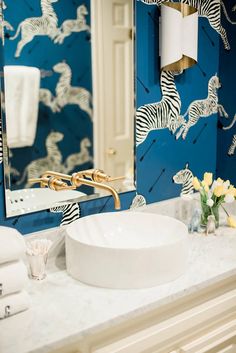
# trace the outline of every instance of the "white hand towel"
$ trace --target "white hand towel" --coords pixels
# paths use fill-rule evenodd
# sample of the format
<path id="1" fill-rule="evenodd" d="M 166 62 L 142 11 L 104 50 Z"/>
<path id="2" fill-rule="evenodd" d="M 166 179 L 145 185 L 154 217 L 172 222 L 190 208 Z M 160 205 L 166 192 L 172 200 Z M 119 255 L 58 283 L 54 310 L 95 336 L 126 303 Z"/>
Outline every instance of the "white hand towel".
<path id="1" fill-rule="evenodd" d="M 26 286 L 29 279 L 28 278 L 27 268 L 22 261 L 16 261 L 14 262 L 9 262 L 0 266 L 0 299 L 2 295 L 3 296 L 17 292 L 23 290 Z"/>
<path id="2" fill-rule="evenodd" d="M 5 318 L 26 310 L 30 307 L 30 298 L 27 292 L 23 291 L 17 293 L 6 296 L 0 299 L 0 319 L 4 319 Z"/>
<path id="3" fill-rule="evenodd" d="M 5 93 L 6 121 L 7 135 L 7 143 L 9 148 L 18 148 L 28 146 L 32 146 L 34 142 L 36 133 L 38 116 L 39 95 L 40 81 L 40 71 L 38 68 L 25 66 L 4 66 Z"/>
<path id="4" fill-rule="evenodd" d="M 18 260 L 23 257 L 26 251 L 26 248 L 25 241 L 22 235 L 16 230 L 12 228 L 6 227 L 0 227 L 0 264 L 10 261 Z"/>

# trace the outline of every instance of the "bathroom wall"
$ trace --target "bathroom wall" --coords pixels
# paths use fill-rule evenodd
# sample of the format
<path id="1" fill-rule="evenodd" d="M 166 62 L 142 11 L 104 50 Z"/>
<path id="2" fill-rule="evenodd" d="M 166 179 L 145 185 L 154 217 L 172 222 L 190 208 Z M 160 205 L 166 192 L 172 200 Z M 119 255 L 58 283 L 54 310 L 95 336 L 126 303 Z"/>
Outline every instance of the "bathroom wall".
<path id="1" fill-rule="evenodd" d="M 136 157 L 137 179 L 137 192 L 145 197 L 148 203 L 177 196 L 178 196 L 183 186 L 173 183 L 173 176 L 179 171 L 186 168 L 186 164 L 191 173 L 200 177 L 206 170 L 216 172 L 217 136 L 218 114 L 210 114 L 208 118 L 200 118 L 195 125 L 190 129 L 185 140 L 180 136 L 178 140 L 171 133 L 167 127 L 150 131 L 145 140 L 137 146 Z M 156 5 L 146 5 L 140 1 L 136 1 L 137 6 L 136 13 L 136 38 L 137 42 L 136 59 L 136 102 L 137 108 L 145 104 L 159 102 L 162 96 L 160 90 L 160 77 L 158 51 L 158 23 L 159 11 Z M 193 101 L 206 98 L 208 94 L 208 82 L 219 70 L 219 44 L 221 40 L 216 32 L 210 25 L 207 18 L 199 18 L 199 39 L 198 64 L 175 77 L 175 83 L 181 99 L 181 114 L 184 114 Z M 4 213 L 3 187 L 0 187 L 0 223 L 14 226 L 25 233 L 59 225 L 61 218 L 61 214 L 53 214 L 46 211 L 10 219 L 5 222 Z M 108 211 L 113 209 L 113 201 L 112 197 L 81 203 L 81 215 Z M 135 193 L 121 194 L 122 209 L 129 208 Z"/>
<path id="2" fill-rule="evenodd" d="M 229 115 L 229 122 L 221 119 L 220 122 L 218 132 L 217 164 L 217 175 L 224 179 L 229 179 L 236 186 L 236 150 L 235 152 L 236 144 L 236 124 L 233 124 L 236 111 L 235 89 L 236 75 L 235 67 L 236 49 L 236 14 L 233 10 L 233 8 L 236 4 L 236 0 L 228 0 L 225 4 L 227 8 L 227 11 L 234 23 L 233 25 L 222 16 L 223 24 L 228 34 L 231 50 L 226 52 L 221 44 L 220 47 L 220 57 L 219 68 L 222 86 L 219 97 L 226 110 Z M 221 126 L 229 127 L 229 130 L 224 130 Z"/>
<path id="3" fill-rule="evenodd" d="M 199 177 L 206 171 L 216 172 L 217 122 L 217 114 L 211 114 L 206 118 L 200 118 L 195 125 L 190 128 L 185 140 L 180 137 L 176 139 L 179 129 L 174 136 L 168 128 L 163 128 L 151 130 L 144 141 L 137 148 L 137 185 L 139 193 L 144 194 L 148 202 L 174 197 L 180 194 L 182 185 L 173 183 L 173 176 L 179 171 L 185 169 L 186 163 L 190 171 Z M 137 27 L 136 31 L 137 45 L 137 108 L 145 104 L 160 102 L 162 97 L 160 89 L 159 51 L 158 47 L 159 41 L 158 25 L 159 19 L 159 8 L 154 5 L 147 5 L 137 0 Z M 208 94 L 208 83 L 211 77 L 219 72 L 219 35 L 210 25 L 208 19 L 199 17 L 198 64 L 175 77 L 176 89 L 175 94 L 179 93 L 181 101 L 181 114 L 183 115 L 193 101 L 206 98 Z M 158 115 L 159 122 L 163 119 L 164 111 Z M 142 122 L 144 126 L 147 122 L 149 117 L 144 117 Z M 214 15 L 220 16 L 220 13 Z"/>
<path id="4" fill-rule="evenodd" d="M 58 147 L 58 160 L 62 160 L 61 165 L 66 168 L 68 158 L 82 150 L 82 140 L 88 149 L 90 157 L 86 160 L 70 167 L 65 173 L 71 173 L 79 169 L 93 168 L 93 126 L 90 114 L 92 99 L 92 79 L 90 21 L 90 0 L 73 1 L 63 0 L 52 3 L 50 9 L 43 9 L 39 1 L 5 0 L 5 6 L 4 15 L 5 19 L 14 29 L 6 28 L 6 36 L 4 52 L 5 65 L 24 65 L 38 67 L 41 71 L 41 82 L 40 99 L 36 139 L 32 147 L 12 149 L 10 156 L 11 167 L 14 168 L 14 175 L 11 180 L 12 189 L 23 189 L 27 181 L 27 176 L 24 172 L 34 163 L 39 175 L 43 172 L 39 159 L 48 156 L 51 152 L 45 145 L 46 139 L 50 140 L 52 132 L 58 132 L 63 134 L 63 139 L 55 145 Z M 43 10 L 47 13 L 52 12 L 53 16 L 58 17 L 58 26 L 51 30 L 54 39 L 44 35 L 30 37 L 31 33 L 25 26 L 26 21 L 34 23 L 33 17 L 41 16 Z M 66 92 L 72 86 L 77 90 L 82 88 L 85 96 L 76 104 L 71 104 L 69 99 L 62 108 L 54 103 L 62 104 Z M 68 24 L 73 27 L 73 22 L 77 16 L 77 12 L 84 16 L 87 25 L 78 27 L 77 32 L 70 32 Z M 67 64 L 72 73 L 71 82 L 66 83 L 68 73 L 67 67 L 63 67 L 63 73 L 56 72 L 53 68 L 58 63 Z M 59 84 L 59 78 L 64 82 L 63 98 L 55 91 Z M 58 162 L 53 159 L 47 169 L 55 169 L 54 165 Z M 18 28 L 22 28 L 19 34 L 14 40 L 9 40 L 14 38 Z M 26 41 L 20 53 L 18 49 L 23 41 Z M 86 94 L 89 98 L 89 104 L 84 103 Z M 88 194 L 92 192 L 91 187 L 84 190 Z M 34 29 L 36 33 L 40 30 L 40 26 L 43 22 Z M 57 32 L 62 25 L 62 34 Z M 32 39 L 27 43 L 28 38 Z M 50 99 L 46 98 L 49 94 Z"/>

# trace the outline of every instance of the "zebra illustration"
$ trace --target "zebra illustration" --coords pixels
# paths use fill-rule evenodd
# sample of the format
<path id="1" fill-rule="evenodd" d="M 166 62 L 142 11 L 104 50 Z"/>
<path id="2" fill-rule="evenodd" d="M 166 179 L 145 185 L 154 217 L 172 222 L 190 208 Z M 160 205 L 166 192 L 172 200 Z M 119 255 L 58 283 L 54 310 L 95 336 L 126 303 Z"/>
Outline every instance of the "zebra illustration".
<path id="1" fill-rule="evenodd" d="M 64 167 L 63 173 L 67 174 L 71 172 L 75 169 L 75 167 L 82 165 L 89 162 L 92 162 L 93 160 L 92 156 L 90 155 L 89 148 L 91 147 L 91 143 L 89 139 L 88 138 L 84 138 L 80 143 L 80 152 L 78 153 L 70 154 L 72 155 L 68 156 L 65 162 Z"/>
<path id="2" fill-rule="evenodd" d="M 236 121 L 236 114 L 235 114 L 233 119 L 231 123 L 229 124 L 231 125 L 225 126 L 224 125 L 223 130 L 230 130 L 234 125 Z"/>
<path id="3" fill-rule="evenodd" d="M 70 104 L 74 104 L 79 106 L 81 110 L 85 111 L 89 116 L 92 120 L 92 106 L 91 108 L 92 101 L 92 97 L 89 91 L 82 87 L 71 87 L 72 71 L 69 65 L 63 62 L 56 64 L 53 68 L 54 72 L 61 74 L 61 75 L 56 86 L 56 96 L 53 95 L 50 90 L 44 88 L 40 88 L 39 97 L 39 101 L 50 108 L 54 112 L 60 112 L 64 106 Z"/>
<path id="4" fill-rule="evenodd" d="M 70 224 L 80 218 L 81 214 L 80 206 L 79 203 L 75 203 L 71 204 L 68 204 L 56 207 L 50 208 L 50 212 L 55 213 L 63 213 L 62 218 L 60 225 L 60 227 L 62 227 Z"/>
<path id="5" fill-rule="evenodd" d="M 187 163 L 184 169 L 181 170 L 174 175 L 173 179 L 174 183 L 178 184 L 182 184 L 182 188 L 180 196 L 189 195 L 193 193 L 194 192 L 193 181 L 193 174 L 192 172 L 189 168 L 189 164 Z"/>
<path id="6" fill-rule="evenodd" d="M 228 151 L 228 155 L 231 156 L 233 156 L 235 152 L 236 146 L 236 134 L 234 135 L 233 136 L 233 137 L 231 145 Z"/>
<path id="7" fill-rule="evenodd" d="M 183 138 L 181 139 L 186 139 L 187 134 L 190 128 L 195 125 L 198 121 L 200 117 L 208 117 L 215 113 L 219 112 L 221 116 L 228 118 L 228 114 L 226 112 L 224 108 L 221 104 L 218 104 L 218 96 L 217 91 L 221 86 L 219 79 L 217 75 L 210 77 L 208 85 L 208 95 L 206 99 L 193 101 L 188 108 L 183 117 L 183 120 L 188 114 L 189 118 L 188 121 L 185 121 L 176 135 L 176 139 Z"/>
<path id="8" fill-rule="evenodd" d="M 149 104 L 144 105 L 138 108 L 136 112 L 136 144 L 138 145 L 142 143 L 146 138 L 150 130 L 157 130 L 167 128 L 174 134 L 179 127 L 185 122 L 182 116 L 180 116 L 181 104 L 181 100 L 175 84 L 175 80 L 174 78 L 176 74 L 180 72 L 163 71 L 161 73 L 160 84 L 162 95 L 162 99 L 160 102 Z"/>
<path id="9" fill-rule="evenodd" d="M 232 24 L 236 24 L 236 22 L 232 21 L 229 16 L 225 7 L 223 0 L 181 0 L 181 2 L 194 7 L 198 9 L 198 13 L 200 17 L 204 17 L 208 19 L 210 25 L 221 37 L 224 44 L 225 49 L 228 50 L 230 49 L 229 41 L 228 40 L 226 31 L 223 27 L 221 23 L 221 5 L 227 20 Z M 151 5 L 155 4 L 159 6 L 167 0 L 140 0 L 147 5 Z M 173 2 L 172 0 L 168 2 Z M 235 7 L 236 10 L 236 4 Z"/>
<path id="10" fill-rule="evenodd" d="M 40 88 L 39 93 L 39 102 L 43 103 L 45 105 L 50 108 L 53 112 L 56 112 L 58 108 L 56 103 L 57 101 L 55 97 L 53 95 L 49 89 L 44 88 Z"/>
<path id="11" fill-rule="evenodd" d="M 15 57 L 19 57 L 24 46 L 33 40 L 35 36 L 48 36 L 53 41 L 58 33 L 58 19 L 56 14 L 51 4 L 59 0 L 41 0 L 41 4 L 42 16 L 40 17 L 36 17 L 28 18 L 22 21 L 19 25 L 15 35 L 9 39 L 15 40 L 21 32 L 21 40 L 18 42 L 17 47 L 15 54 Z"/>
<path id="12" fill-rule="evenodd" d="M 72 72 L 70 67 L 66 62 L 62 62 L 57 64 L 52 69 L 57 73 L 61 74 L 58 82 L 56 88 L 56 111 L 59 112 L 65 106 L 69 104 L 78 105 L 80 109 L 84 111 L 89 115 L 90 119 L 92 119 L 92 110 L 91 105 L 92 99 L 91 95 L 89 91 L 82 87 L 75 87 L 71 86 Z"/>
<path id="13" fill-rule="evenodd" d="M 142 195 L 137 194 L 133 199 L 131 204 L 130 206 L 130 210 L 136 210 L 136 209 L 146 205 L 146 200 L 144 196 Z"/>
<path id="14" fill-rule="evenodd" d="M 10 30 L 8 31 L 13 31 L 14 29 L 10 23 L 8 21 L 4 20 L 3 9 L 4 11 L 7 7 L 4 1 L 2 1 L 2 6 L 1 6 L 0 7 L 0 38 L 2 38 L 2 42 L 4 46 L 5 38 L 5 29 Z M 1 4 L 0 2 L 0 6 Z"/>
<path id="15" fill-rule="evenodd" d="M 27 180 L 27 184 L 23 187 L 28 188 L 32 186 L 32 184 L 28 182 L 29 179 L 33 178 L 37 178 L 41 176 L 46 170 L 53 170 L 59 172 L 61 172 L 62 155 L 57 145 L 57 143 L 63 140 L 64 136 L 61 132 L 51 132 L 48 136 L 46 140 L 46 144 L 47 156 L 42 158 L 37 159 L 29 163 L 25 169 L 21 178 L 16 184 L 19 185 L 23 183 L 26 178 Z"/>
<path id="16" fill-rule="evenodd" d="M 88 11 L 85 5 L 80 5 L 77 9 L 77 19 L 73 20 L 74 19 L 69 20 L 65 20 L 59 29 L 59 31 L 53 43 L 57 43 L 62 44 L 65 38 L 71 35 L 72 32 L 90 31 L 90 26 L 87 25 L 85 16 L 89 15 L 88 14 Z"/>

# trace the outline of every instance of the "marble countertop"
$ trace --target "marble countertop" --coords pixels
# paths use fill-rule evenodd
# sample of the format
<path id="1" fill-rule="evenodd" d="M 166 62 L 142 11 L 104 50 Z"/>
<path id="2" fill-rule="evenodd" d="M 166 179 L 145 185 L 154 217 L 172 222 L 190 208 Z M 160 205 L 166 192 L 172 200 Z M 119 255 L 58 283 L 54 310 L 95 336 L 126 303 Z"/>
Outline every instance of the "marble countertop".
<path id="1" fill-rule="evenodd" d="M 65 271 L 65 265 L 62 259 L 49 271 L 47 278 L 41 282 L 31 281 L 28 290 L 32 299 L 31 309 L 25 312 L 0 321 L 0 353 L 48 353 L 52 350 L 74 343 L 78 339 L 95 333 L 145 313 L 181 298 L 236 274 L 236 230 L 224 227 L 218 230 L 216 236 L 190 235 L 190 252 L 188 270 L 183 276 L 172 282 L 149 289 L 129 290 L 115 290 L 91 287 L 72 279 Z"/>

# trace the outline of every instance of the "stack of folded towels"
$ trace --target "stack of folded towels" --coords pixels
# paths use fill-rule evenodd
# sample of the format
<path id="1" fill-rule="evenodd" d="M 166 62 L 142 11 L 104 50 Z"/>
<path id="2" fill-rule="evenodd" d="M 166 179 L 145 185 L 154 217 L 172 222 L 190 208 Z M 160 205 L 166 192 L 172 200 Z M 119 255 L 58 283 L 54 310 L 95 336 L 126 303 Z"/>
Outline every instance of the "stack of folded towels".
<path id="1" fill-rule="evenodd" d="M 28 294 L 25 290 L 29 280 L 28 277 L 27 268 L 22 260 L 25 254 L 25 242 L 21 234 L 16 230 L 12 228 L 0 227 L 0 319 L 2 319 L 28 309 L 30 305 L 30 299 Z"/>

